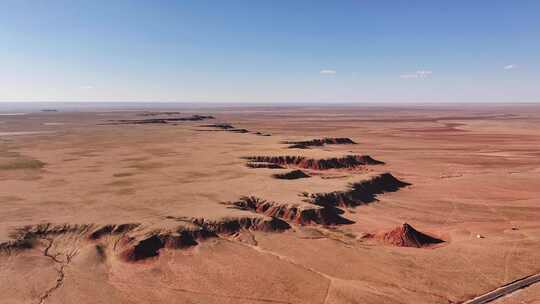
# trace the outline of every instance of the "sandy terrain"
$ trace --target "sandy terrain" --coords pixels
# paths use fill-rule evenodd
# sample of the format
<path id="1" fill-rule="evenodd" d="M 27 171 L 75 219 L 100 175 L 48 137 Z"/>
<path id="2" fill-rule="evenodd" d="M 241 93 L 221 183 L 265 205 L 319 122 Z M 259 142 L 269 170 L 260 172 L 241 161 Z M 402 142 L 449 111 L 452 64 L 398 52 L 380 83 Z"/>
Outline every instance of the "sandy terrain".
<path id="1" fill-rule="evenodd" d="M 161 114 L 146 111 L 44 112 L 0 116 L 0 303 L 441 303 L 460 303 L 520 278 L 540 272 L 540 132 L 540 105 L 480 105 L 476 106 L 385 107 L 243 107 L 192 109 L 172 108 Z M 500 299 L 496 303 L 540 303 L 539 284 Z"/>

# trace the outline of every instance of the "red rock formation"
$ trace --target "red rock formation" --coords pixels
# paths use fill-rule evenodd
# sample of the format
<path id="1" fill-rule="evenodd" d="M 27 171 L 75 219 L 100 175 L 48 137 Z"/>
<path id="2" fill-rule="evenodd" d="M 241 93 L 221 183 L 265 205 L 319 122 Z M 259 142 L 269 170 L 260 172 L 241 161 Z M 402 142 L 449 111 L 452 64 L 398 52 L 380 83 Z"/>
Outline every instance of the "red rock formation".
<path id="1" fill-rule="evenodd" d="M 204 120 L 215 119 L 215 117 L 211 116 L 197 115 L 193 115 L 188 117 L 178 117 L 156 118 L 139 119 L 127 120 L 116 120 L 108 124 L 116 125 L 119 124 L 164 124 L 177 122 L 184 121 L 200 121 Z"/>
<path id="2" fill-rule="evenodd" d="M 247 210 L 265 215 L 282 219 L 300 225 L 319 224 L 324 225 L 347 224 L 353 223 L 353 222 L 339 215 L 344 212 L 337 208 L 306 205 L 282 204 L 261 199 L 254 197 L 243 197 L 239 200 L 234 202 L 228 202 L 224 204 L 232 205 L 243 210 Z"/>
<path id="3" fill-rule="evenodd" d="M 175 231 L 156 231 L 146 234 L 141 237 L 135 237 L 125 236 L 122 241 L 122 245 L 127 248 L 122 251 L 120 255 L 124 260 L 133 262 L 157 256 L 162 248 L 179 249 L 195 246 L 198 244 L 197 240 L 202 240 L 211 237 L 215 237 L 216 235 L 202 227 L 187 225 L 183 225 L 178 227 Z"/>
<path id="4" fill-rule="evenodd" d="M 316 139 L 305 141 L 287 141 L 282 143 L 289 144 L 290 144 L 289 148 L 294 148 L 305 149 L 314 146 L 321 146 L 330 144 L 335 145 L 356 144 L 357 143 L 348 138 L 323 138 L 321 139 Z"/>
<path id="5" fill-rule="evenodd" d="M 337 191 L 326 193 L 317 193 L 308 195 L 308 198 L 311 203 L 322 206 L 331 206 L 352 207 L 371 202 L 376 201 L 376 195 L 388 192 L 393 192 L 398 190 L 403 187 L 411 185 L 399 180 L 389 173 L 383 173 L 362 181 L 352 184 L 349 190 L 345 191 Z"/>
<path id="6" fill-rule="evenodd" d="M 269 163 L 263 163 L 251 162 L 246 164 L 246 166 L 250 168 L 255 168 L 255 169 L 259 168 L 276 169 L 284 169 L 286 168 L 282 166 L 277 164 Z"/>
<path id="7" fill-rule="evenodd" d="M 220 130 L 215 130 L 218 131 L 224 131 L 236 133 L 250 133 L 261 136 L 271 136 L 270 134 L 266 134 L 261 132 L 251 132 L 250 130 L 242 128 L 237 128 L 230 124 L 224 123 L 217 123 L 219 124 L 215 124 L 201 125 L 201 127 L 215 128 Z"/>
<path id="8" fill-rule="evenodd" d="M 317 159 L 313 159 L 300 156 L 261 156 L 245 157 L 251 163 L 263 163 L 276 164 L 282 166 L 294 167 L 307 169 L 318 170 L 349 168 L 355 168 L 359 166 L 385 164 L 382 162 L 374 159 L 366 155 L 348 155 L 340 158 Z"/>
<path id="9" fill-rule="evenodd" d="M 425 247 L 437 244 L 444 242 L 443 240 L 433 237 L 418 231 L 408 224 L 404 223 L 403 225 L 383 234 L 380 238 L 386 244 L 403 247 L 414 247 L 418 248 Z"/>
<path id="10" fill-rule="evenodd" d="M 192 222 L 199 226 L 203 227 L 207 230 L 217 234 L 233 234 L 243 229 L 250 230 L 270 232 L 282 231 L 290 228 L 289 224 L 280 219 L 273 217 L 264 218 L 260 217 L 234 217 L 230 218 L 226 218 L 218 220 L 209 220 L 202 218 L 193 219 Z"/>
<path id="11" fill-rule="evenodd" d="M 100 227 L 95 230 L 89 235 L 89 239 L 94 240 L 100 239 L 102 237 L 106 235 L 112 235 L 121 234 L 132 230 L 138 227 L 140 225 L 138 224 L 122 224 L 118 225 L 107 225 Z"/>
<path id="12" fill-rule="evenodd" d="M 120 255 L 125 261 L 133 262 L 157 256 L 162 248 L 177 249 L 182 249 L 198 245 L 198 242 L 205 239 L 216 237 L 222 234 L 232 235 L 242 230 L 251 230 L 271 232 L 280 232 L 290 228 L 289 224 L 279 219 L 270 217 L 258 217 L 238 217 L 224 218 L 216 220 L 209 220 L 204 218 L 182 219 L 182 223 L 174 230 L 155 231 L 141 236 L 126 236 L 122 242 L 122 246 L 125 248 Z"/>
<path id="13" fill-rule="evenodd" d="M 289 180 L 294 179 L 307 178 L 312 177 L 301 170 L 294 170 L 286 173 L 277 174 L 274 174 L 273 177 L 279 179 L 287 179 Z"/>
<path id="14" fill-rule="evenodd" d="M 235 127 L 230 124 L 224 123 L 218 123 L 216 124 L 212 124 L 202 125 L 199 127 L 204 127 L 215 128 L 224 130 L 235 129 Z"/>
<path id="15" fill-rule="evenodd" d="M 68 224 L 56 225 L 48 223 L 44 224 L 40 224 L 32 226 L 26 226 L 16 230 L 9 236 L 14 239 L 0 244 L 0 252 L 6 253 L 10 254 L 21 250 L 32 249 L 37 244 L 40 239 L 66 234 L 79 234 L 81 235 L 87 232 L 93 226 L 85 224 L 81 225 L 77 224 L 73 225 Z"/>
<path id="16" fill-rule="evenodd" d="M 63 225 L 43 224 L 24 227 L 15 231 L 11 236 L 14 239 L 0 244 L 0 253 L 10 254 L 20 250 L 31 249 L 43 241 L 49 241 L 51 245 L 53 241 L 66 235 L 82 239 L 86 239 L 99 242 L 98 246 L 104 255 L 106 244 L 114 244 L 114 250 L 118 252 L 121 258 L 126 261 L 133 262 L 157 256 L 162 248 L 179 249 L 195 246 L 202 240 L 209 238 L 216 237 L 221 234 L 235 234 L 242 230 L 254 230 L 270 232 L 280 232 L 290 228 L 289 224 L 282 220 L 277 218 L 257 216 L 248 216 L 244 217 L 235 217 L 212 220 L 201 218 L 182 218 L 166 217 L 175 221 L 153 227 L 145 227 L 140 224 L 114 224 L 98 226 L 92 224 L 78 225 Z M 102 240 L 106 235 L 114 238 Z"/>
<path id="17" fill-rule="evenodd" d="M 175 112 L 169 111 L 162 111 L 164 112 L 159 111 L 157 112 L 145 112 L 137 114 L 139 116 L 166 116 L 179 115 L 183 113 L 179 112 L 173 111 Z"/>

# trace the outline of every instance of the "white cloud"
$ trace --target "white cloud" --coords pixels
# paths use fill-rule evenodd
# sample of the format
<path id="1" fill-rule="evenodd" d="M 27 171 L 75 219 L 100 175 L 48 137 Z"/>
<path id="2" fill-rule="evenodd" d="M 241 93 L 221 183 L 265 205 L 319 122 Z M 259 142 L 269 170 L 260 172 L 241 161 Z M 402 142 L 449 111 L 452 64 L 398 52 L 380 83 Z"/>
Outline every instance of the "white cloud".
<path id="1" fill-rule="evenodd" d="M 509 70 L 516 69 L 518 66 L 515 64 L 510 64 L 503 67 L 504 70 Z"/>
<path id="2" fill-rule="evenodd" d="M 321 70 L 320 70 L 319 74 L 324 75 L 333 75 L 337 74 L 337 71 L 336 70 L 328 69 L 323 69 Z"/>
<path id="3" fill-rule="evenodd" d="M 83 85 L 81 86 L 80 87 L 80 88 L 86 90 L 90 90 L 94 88 L 92 85 Z"/>
<path id="4" fill-rule="evenodd" d="M 417 74 L 404 74 L 400 75 L 400 78 L 405 79 L 414 79 L 419 78 L 419 75 Z"/>
<path id="5" fill-rule="evenodd" d="M 428 77 L 429 75 L 433 74 L 433 72 L 429 70 L 420 70 L 415 72 L 417 73 L 415 74 L 419 75 L 420 78 Z"/>
<path id="6" fill-rule="evenodd" d="M 405 74 L 400 75 L 399 77 L 403 79 L 411 79 L 426 78 L 433 74 L 434 73 L 430 70 L 419 70 L 413 73 Z"/>

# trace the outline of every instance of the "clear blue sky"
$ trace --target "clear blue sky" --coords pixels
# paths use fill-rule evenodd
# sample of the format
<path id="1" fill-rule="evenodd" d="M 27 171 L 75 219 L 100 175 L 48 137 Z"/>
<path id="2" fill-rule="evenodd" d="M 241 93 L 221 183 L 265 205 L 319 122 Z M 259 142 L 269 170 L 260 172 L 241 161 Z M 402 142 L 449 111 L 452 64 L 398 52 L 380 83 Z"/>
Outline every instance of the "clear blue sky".
<path id="1" fill-rule="evenodd" d="M 199 102 L 535 102 L 540 100 L 540 1 L 365 1 L 282 1 L 276 0 L 216 1 L 106 1 L 88 0 L 44 1 L 2 0 L 0 6 L 0 101 L 174 101 Z"/>

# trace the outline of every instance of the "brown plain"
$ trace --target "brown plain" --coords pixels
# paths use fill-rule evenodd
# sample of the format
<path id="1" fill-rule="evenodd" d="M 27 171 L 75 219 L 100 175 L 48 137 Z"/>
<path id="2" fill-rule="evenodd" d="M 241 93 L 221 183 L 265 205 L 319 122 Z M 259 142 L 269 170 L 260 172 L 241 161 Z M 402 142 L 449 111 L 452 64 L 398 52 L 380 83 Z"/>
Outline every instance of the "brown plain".
<path id="1" fill-rule="evenodd" d="M 142 111 L 58 112 L 36 113 L 19 116 L 0 116 L 0 185 L 0 303 L 436 303 L 459 303 L 512 281 L 540 272 L 540 105 L 471 105 L 467 106 L 383 107 L 357 106 L 325 107 L 249 107 L 190 109 L 168 109 L 177 116 L 213 115 L 212 123 L 228 123 L 247 132 L 229 132 L 205 126 L 207 121 L 183 121 L 155 124 L 107 124 L 112 120 L 141 119 Z M 327 225 L 292 221 L 277 211 L 271 214 L 236 208 L 229 203 L 248 195 L 295 208 L 322 208 L 307 201 L 309 194 L 346 191 L 350 184 L 387 172 L 409 185 L 396 190 L 377 193 L 374 200 L 353 206 L 336 206 L 347 223 Z M 245 156 L 301 156 L 312 159 L 326 159 L 351 155 L 367 155 L 386 164 L 322 170 L 301 168 L 311 178 L 279 179 L 273 177 L 299 168 L 272 169 L 247 167 Z M 401 242 L 380 242 L 380 236 L 400 228 L 405 222 L 418 231 L 445 242 L 419 248 L 395 246 Z M 349 138 L 357 144 L 312 146 L 304 149 L 291 149 L 284 143 L 326 138 Z M 536 285 L 496 301 L 502 303 L 540 303 L 540 288 Z M 9 132 L 46 131 L 10 136 Z"/>

